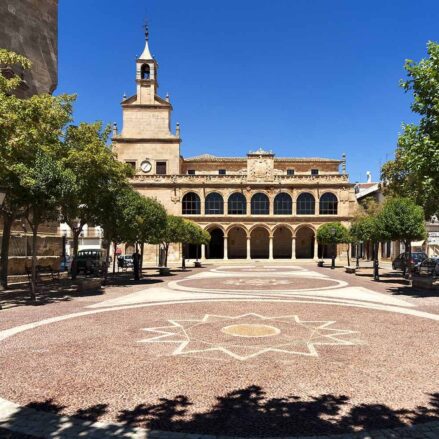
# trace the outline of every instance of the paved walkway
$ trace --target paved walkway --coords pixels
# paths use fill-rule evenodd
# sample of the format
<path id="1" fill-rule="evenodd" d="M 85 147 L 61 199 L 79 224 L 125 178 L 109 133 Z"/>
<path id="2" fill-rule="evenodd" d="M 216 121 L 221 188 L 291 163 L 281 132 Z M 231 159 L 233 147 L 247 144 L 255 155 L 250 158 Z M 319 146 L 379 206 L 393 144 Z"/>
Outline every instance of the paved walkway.
<path id="1" fill-rule="evenodd" d="M 367 278 L 307 265 L 271 264 L 213 266 L 173 277 L 167 281 L 138 286 L 112 288 L 104 296 L 91 296 L 35 308 L 19 308 L 3 311 L 4 320 L 0 327 L 0 365 L 3 375 L 0 386 L 0 427 L 17 433 L 46 438 L 109 437 L 161 438 L 242 437 L 439 438 L 439 404 L 437 360 L 437 336 L 439 325 L 439 298 L 395 294 L 397 284 L 386 282 L 375 284 Z"/>

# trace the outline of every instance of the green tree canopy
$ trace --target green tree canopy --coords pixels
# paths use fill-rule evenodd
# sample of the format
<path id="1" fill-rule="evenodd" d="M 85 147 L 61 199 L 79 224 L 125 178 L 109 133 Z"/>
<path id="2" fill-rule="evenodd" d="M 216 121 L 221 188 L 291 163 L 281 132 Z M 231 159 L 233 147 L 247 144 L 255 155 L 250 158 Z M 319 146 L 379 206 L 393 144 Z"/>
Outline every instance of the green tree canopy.
<path id="1" fill-rule="evenodd" d="M 350 242 L 349 234 L 347 228 L 339 222 L 333 222 L 324 224 L 317 230 L 317 241 L 321 244 L 329 245 L 334 244 L 346 243 Z"/>
<path id="2" fill-rule="evenodd" d="M 424 214 L 422 207 L 418 206 L 411 200 L 407 198 L 391 198 L 386 200 L 381 210 L 376 217 L 376 221 L 381 232 L 381 240 L 399 240 L 403 241 L 407 244 L 414 240 L 420 240 L 426 237 Z"/>
<path id="3" fill-rule="evenodd" d="M 403 124 L 403 133 L 399 137 L 394 159 L 386 163 L 382 169 L 382 177 L 386 184 L 386 192 L 391 195 L 411 198 L 419 205 L 423 207 L 426 215 L 429 216 L 438 212 L 439 200 L 439 66 L 439 44 L 430 41 L 427 45 L 428 57 L 417 63 L 411 60 L 404 62 L 408 77 L 406 81 L 401 81 L 402 88 L 407 92 L 413 92 L 412 111 L 421 116 L 418 124 Z"/>

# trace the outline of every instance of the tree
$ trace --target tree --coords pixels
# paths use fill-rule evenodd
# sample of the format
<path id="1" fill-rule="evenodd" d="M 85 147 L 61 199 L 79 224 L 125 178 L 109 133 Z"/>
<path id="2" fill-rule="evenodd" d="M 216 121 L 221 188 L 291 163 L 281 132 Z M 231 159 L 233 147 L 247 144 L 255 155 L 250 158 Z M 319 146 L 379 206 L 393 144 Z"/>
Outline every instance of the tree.
<path id="1" fill-rule="evenodd" d="M 22 79 L 17 76 L 10 78 L 0 75 L 0 182 L 5 186 L 7 195 L 2 207 L 2 214 L 4 222 L 2 245 L 2 286 L 7 286 L 9 242 L 11 226 L 14 220 L 19 216 L 29 211 L 28 198 L 30 186 L 26 186 L 33 178 L 26 182 L 23 176 L 31 176 L 38 156 L 47 156 L 49 161 L 58 159 L 61 154 L 61 144 L 60 139 L 63 134 L 63 128 L 71 120 L 73 96 L 61 95 L 56 97 L 46 94 L 33 96 L 28 99 L 19 99 L 12 93 L 20 84 Z M 0 49 L 0 64 L 8 66 L 18 65 L 25 70 L 32 65 L 27 59 L 13 53 Z"/>
<path id="2" fill-rule="evenodd" d="M 23 202 L 26 206 L 26 218 L 32 230 L 32 257 L 31 298 L 33 302 L 36 302 L 36 276 L 37 254 L 37 238 L 39 226 L 44 222 L 57 220 L 59 216 L 59 200 L 61 196 L 63 186 L 69 186 L 69 177 L 59 162 L 50 154 L 45 154 L 38 151 L 34 166 L 29 168 L 22 166 L 21 182 L 21 186 L 23 190 L 22 197 Z"/>
<path id="3" fill-rule="evenodd" d="M 107 145 L 107 141 L 110 133 L 110 127 L 103 128 L 101 122 L 81 123 L 77 126 L 72 125 L 67 128 L 64 145 L 65 149 L 65 156 L 63 160 L 63 164 L 73 177 L 71 186 L 67 187 L 61 201 L 61 212 L 63 221 L 67 223 L 72 230 L 73 240 L 73 257 L 77 256 L 79 237 L 85 224 L 90 223 L 96 224 L 107 212 L 100 211 L 100 197 L 106 197 L 103 193 L 119 183 L 124 184 L 132 173 L 128 165 L 118 161 L 113 153 Z M 72 278 L 76 277 L 75 263 L 72 267 Z M 111 210 L 111 206 L 106 206 Z"/>
<path id="4" fill-rule="evenodd" d="M 425 228 L 424 211 L 422 207 L 418 206 L 411 200 L 407 198 L 391 198 L 386 200 L 381 210 L 378 214 L 376 220 L 381 233 L 382 240 L 399 240 L 404 242 L 405 248 L 405 252 L 408 254 L 407 261 L 409 261 L 409 273 L 411 269 L 411 241 L 425 239 L 427 234 Z"/>
<path id="5" fill-rule="evenodd" d="M 317 234 L 317 240 L 320 244 L 327 245 L 336 245 L 342 243 L 349 243 L 350 241 L 349 233 L 346 227 L 339 222 L 333 222 L 331 223 L 327 223 L 323 225 L 318 229 Z M 335 268 L 335 255 L 332 258 L 332 267 L 330 268 Z"/>
<path id="6" fill-rule="evenodd" d="M 156 240 L 151 241 L 151 243 L 159 244 L 160 251 L 163 252 L 163 256 L 160 257 L 160 263 L 163 267 L 167 267 L 168 259 L 169 247 L 171 243 L 183 243 L 187 242 L 187 228 L 184 219 L 180 217 L 172 215 L 167 215 L 166 220 L 165 226 Z"/>
<path id="7" fill-rule="evenodd" d="M 210 234 L 199 226 L 199 225 L 189 220 L 185 220 L 185 235 L 184 244 L 192 244 L 197 246 L 202 245 L 207 245 L 210 241 Z M 184 251 L 182 256 L 183 261 L 182 265 L 184 266 Z M 197 258 L 198 260 L 198 253 Z"/>
<path id="8" fill-rule="evenodd" d="M 408 76 L 407 80 L 401 82 L 402 88 L 407 92 L 413 92 L 412 111 L 420 116 L 419 124 L 403 124 L 403 133 L 399 137 L 394 159 L 386 163 L 382 169 L 382 177 L 386 184 L 385 192 L 390 195 L 410 198 L 417 204 L 423 207 L 426 216 L 428 217 L 438 212 L 439 198 L 439 59 L 439 44 L 430 41 L 427 45 L 427 49 L 429 57 L 417 63 L 411 60 L 406 60 L 405 67 Z"/>

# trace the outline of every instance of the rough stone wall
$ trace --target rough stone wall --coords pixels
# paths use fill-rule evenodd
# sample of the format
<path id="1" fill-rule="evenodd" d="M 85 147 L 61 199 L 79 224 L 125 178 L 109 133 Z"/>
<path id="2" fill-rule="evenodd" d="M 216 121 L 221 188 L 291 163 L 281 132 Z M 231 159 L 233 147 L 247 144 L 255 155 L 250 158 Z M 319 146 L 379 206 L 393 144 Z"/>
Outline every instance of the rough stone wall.
<path id="1" fill-rule="evenodd" d="M 58 70 L 58 0 L 0 0 L 0 47 L 16 52 L 29 58 L 33 64 L 32 69 L 23 75 L 28 87 L 25 91 L 23 88 L 19 96 L 23 97 L 41 93 L 52 93 L 57 86 Z"/>

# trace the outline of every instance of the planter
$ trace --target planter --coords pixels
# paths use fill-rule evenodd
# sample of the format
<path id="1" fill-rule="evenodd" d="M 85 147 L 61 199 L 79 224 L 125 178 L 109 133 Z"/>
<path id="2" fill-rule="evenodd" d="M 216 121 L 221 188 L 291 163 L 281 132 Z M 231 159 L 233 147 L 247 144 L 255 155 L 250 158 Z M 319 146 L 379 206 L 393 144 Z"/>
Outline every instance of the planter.
<path id="1" fill-rule="evenodd" d="M 79 291 L 100 290 L 102 286 L 102 279 L 100 278 L 87 278 L 83 279 L 77 279 L 75 283 L 78 285 L 78 289 Z"/>
<path id="2" fill-rule="evenodd" d="M 318 260 L 317 262 L 317 266 L 319 267 L 323 267 L 324 265 L 324 260 Z"/>
<path id="3" fill-rule="evenodd" d="M 170 268 L 168 267 L 159 267 L 159 274 L 162 276 L 167 276 L 171 274 Z"/>
<path id="4" fill-rule="evenodd" d="M 195 261 L 194 263 L 194 267 L 197 268 L 201 268 L 202 266 L 200 261 Z"/>

